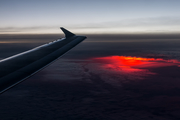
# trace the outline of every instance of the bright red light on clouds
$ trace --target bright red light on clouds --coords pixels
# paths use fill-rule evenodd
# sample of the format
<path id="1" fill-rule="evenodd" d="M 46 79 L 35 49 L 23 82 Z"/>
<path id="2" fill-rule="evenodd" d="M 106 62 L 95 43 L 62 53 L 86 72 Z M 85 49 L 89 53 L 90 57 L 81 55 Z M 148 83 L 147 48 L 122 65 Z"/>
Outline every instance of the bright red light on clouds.
<path id="1" fill-rule="evenodd" d="M 99 63 L 100 63 L 100 67 L 104 69 L 119 72 L 123 73 L 121 72 L 130 74 L 133 73 L 142 72 L 147 71 L 144 73 L 149 74 L 154 74 L 149 71 L 148 68 L 152 68 L 170 66 L 179 66 L 180 64 L 180 62 L 176 60 L 167 60 L 159 58 L 158 59 L 154 58 L 143 58 L 139 57 L 123 56 L 110 56 L 106 57 L 101 57 L 91 59 L 94 60 Z"/>

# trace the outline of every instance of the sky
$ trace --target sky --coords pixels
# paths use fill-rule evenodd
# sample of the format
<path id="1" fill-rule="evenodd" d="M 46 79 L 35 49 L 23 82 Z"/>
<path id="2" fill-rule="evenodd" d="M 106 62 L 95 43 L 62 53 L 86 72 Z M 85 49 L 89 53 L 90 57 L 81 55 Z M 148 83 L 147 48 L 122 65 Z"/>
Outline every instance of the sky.
<path id="1" fill-rule="evenodd" d="M 76 33 L 94 34 L 98 33 L 103 34 L 112 33 L 116 34 L 127 33 L 180 33 L 180 0 L 0 0 L 0 17 L 1 15 L 0 24 L 0 34 L 8 34 L 37 33 L 47 33 L 52 34 L 61 33 L 58 27 L 62 26 Z"/>

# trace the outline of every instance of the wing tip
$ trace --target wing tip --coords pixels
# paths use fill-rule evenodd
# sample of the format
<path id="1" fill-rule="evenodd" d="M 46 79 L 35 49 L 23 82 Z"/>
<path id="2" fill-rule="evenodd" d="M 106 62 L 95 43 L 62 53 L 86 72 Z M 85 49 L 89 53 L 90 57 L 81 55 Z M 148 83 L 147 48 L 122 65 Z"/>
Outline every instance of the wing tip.
<path id="1" fill-rule="evenodd" d="M 74 36 L 75 34 L 62 27 L 59 28 L 64 32 L 62 33 L 64 33 L 66 38 L 68 38 Z"/>

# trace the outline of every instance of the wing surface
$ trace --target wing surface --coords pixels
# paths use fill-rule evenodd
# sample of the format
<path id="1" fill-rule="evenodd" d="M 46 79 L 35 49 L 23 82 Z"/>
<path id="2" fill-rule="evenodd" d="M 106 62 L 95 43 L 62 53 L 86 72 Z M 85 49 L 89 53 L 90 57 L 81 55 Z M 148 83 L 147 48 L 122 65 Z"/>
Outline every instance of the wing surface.
<path id="1" fill-rule="evenodd" d="M 40 46 L 16 55 L 0 60 L 0 93 L 2 93 L 7 90 L 21 82 L 28 78 L 49 65 L 50 64 L 56 60 L 61 56 L 74 47 L 85 39 L 87 38 L 84 36 L 78 36 L 72 33 L 64 28 L 61 28 L 65 35 L 65 38 L 60 39 L 46 44 Z"/>

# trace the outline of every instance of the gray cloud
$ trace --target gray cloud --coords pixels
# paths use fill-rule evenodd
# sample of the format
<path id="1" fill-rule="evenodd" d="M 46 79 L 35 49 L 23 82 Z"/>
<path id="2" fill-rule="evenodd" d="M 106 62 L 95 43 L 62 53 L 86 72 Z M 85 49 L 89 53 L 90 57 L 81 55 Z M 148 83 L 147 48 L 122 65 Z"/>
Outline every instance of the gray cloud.
<path id="1" fill-rule="evenodd" d="M 53 29 L 58 27 L 56 26 L 33 26 L 31 27 L 4 27 L 0 28 L 0 32 L 21 32 L 34 30 L 38 30 L 49 29 Z"/>
<path id="2" fill-rule="evenodd" d="M 87 29 L 91 30 L 91 29 L 95 30 L 96 29 L 107 29 L 108 31 L 108 28 L 120 28 L 124 29 L 135 28 L 143 28 L 150 31 L 153 30 L 160 31 L 164 32 L 169 30 L 172 31 L 173 31 L 172 27 L 176 27 L 180 26 L 180 17 L 153 17 L 151 18 L 147 18 L 129 19 L 124 19 L 113 21 L 105 22 L 99 23 L 101 22 L 97 22 L 85 24 L 78 24 L 64 25 L 64 27 L 66 27 L 70 29 L 82 30 Z M 45 30 L 54 29 L 52 30 L 58 29 L 56 28 L 63 25 L 54 25 L 52 26 L 40 26 L 22 27 L 2 27 L 0 28 L 0 32 L 5 32 L 3 33 L 10 32 L 20 32 L 37 31 Z M 179 29 L 177 28 L 176 28 L 177 30 Z M 169 28 L 171 29 L 168 29 Z"/>
<path id="3" fill-rule="evenodd" d="M 153 26 L 151 25 L 158 26 L 156 25 L 161 26 L 161 25 L 165 26 L 169 26 L 178 25 L 179 27 L 180 23 L 180 17 L 156 17 L 152 18 L 146 18 L 130 19 L 126 19 L 122 20 L 112 21 L 101 23 L 94 23 L 88 24 L 82 27 L 90 28 L 105 27 L 103 28 L 110 27 L 131 27 L 146 26 L 144 27 L 149 26 Z"/>

